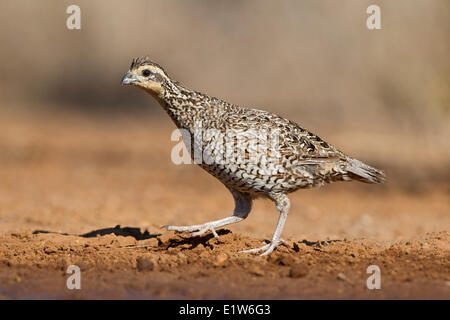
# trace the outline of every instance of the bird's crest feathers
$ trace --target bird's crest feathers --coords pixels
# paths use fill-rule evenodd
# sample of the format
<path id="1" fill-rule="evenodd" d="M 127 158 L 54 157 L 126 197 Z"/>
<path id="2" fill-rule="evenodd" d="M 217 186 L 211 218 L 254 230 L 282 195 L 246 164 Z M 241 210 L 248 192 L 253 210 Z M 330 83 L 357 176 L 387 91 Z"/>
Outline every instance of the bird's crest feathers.
<path id="1" fill-rule="evenodd" d="M 149 65 L 156 67 L 160 69 L 166 74 L 167 74 L 163 67 L 156 63 L 150 60 L 151 59 L 147 56 L 143 57 L 133 58 L 130 68 L 130 70 L 133 70 L 139 68 L 140 66 Z"/>

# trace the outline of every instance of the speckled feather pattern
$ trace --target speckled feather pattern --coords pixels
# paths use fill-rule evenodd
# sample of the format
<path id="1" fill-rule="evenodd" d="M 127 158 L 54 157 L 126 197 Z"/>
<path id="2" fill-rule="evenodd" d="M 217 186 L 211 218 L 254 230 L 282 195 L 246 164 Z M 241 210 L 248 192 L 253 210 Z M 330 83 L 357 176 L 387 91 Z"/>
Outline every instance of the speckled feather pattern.
<path id="1" fill-rule="evenodd" d="M 227 147 L 223 137 L 230 132 L 245 132 L 248 139 L 252 139 L 251 134 L 261 132 L 276 132 L 279 140 L 277 150 L 272 150 L 278 154 L 277 162 L 268 170 L 259 163 L 252 161 L 238 161 L 226 162 L 213 161 L 209 164 L 202 162 L 200 166 L 230 188 L 255 195 L 262 194 L 289 193 L 300 188 L 316 187 L 334 181 L 345 181 L 356 179 L 365 182 L 380 182 L 384 176 L 382 172 L 352 159 L 317 136 L 294 122 L 272 113 L 260 110 L 240 107 L 202 93 L 188 89 L 167 77 L 163 83 L 164 93 L 158 100 L 177 126 L 190 132 L 194 141 L 202 141 L 201 150 L 209 150 L 212 157 L 223 156 L 226 152 Z M 159 65 L 143 58 L 133 60 L 131 69 L 150 63 L 164 71 Z M 202 137 L 195 136 L 200 123 L 203 133 Z M 210 130 L 223 134 L 204 134 Z M 358 171 L 362 172 L 359 176 Z"/>
<path id="2" fill-rule="evenodd" d="M 133 60 L 131 67 L 122 80 L 122 84 L 132 84 L 146 91 L 157 99 L 182 133 L 184 142 L 194 162 L 218 179 L 230 190 L 235 201 L 235 208 L 232 216 L 198 225 L 186 226 L 165 226 L 166 229 L 178 232 L 190 232 L 192 236 L 200 236 L 209 231 L 217 238 L 216 228 L 239 222 L 246 218 L 252 209 L 252 200 L 258 197 L 265 197 L 274 201 L 277 209 L 280 213 L 276 229 L 270 242 L 259 248 L 241 251 L 247 253 L 263 251 L 262 255 L 268 255 L 282 242 L 281 235 L 290 207 L 290 201 L 287 194 L 301 188 L 316 187 L 334 181 L 346 181 L 355 179 L 366 183 L 378 183 L 384 180 L 384 173 L 344 154 L 317 136 L 294 122 L 269 112 L 250 108 L 244 108 L 184 87 L 169 77 L 162 67 L 146 58 L 138 58 Z"/>

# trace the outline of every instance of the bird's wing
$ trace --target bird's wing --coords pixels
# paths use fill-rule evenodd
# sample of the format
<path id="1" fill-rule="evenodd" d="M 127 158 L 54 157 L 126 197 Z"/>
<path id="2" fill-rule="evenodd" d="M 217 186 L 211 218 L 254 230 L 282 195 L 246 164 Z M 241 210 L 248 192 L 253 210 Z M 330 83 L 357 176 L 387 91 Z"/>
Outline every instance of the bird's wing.
<path id="1" fill-rule="evenodd" d="M 328 162 L 333 162 L 340 159 L 345 159 L 346 157 L 343 153 L 323 140 L 318 136 L 307 130 L 296 123 L 282 117 L 263 110 L 247 109 L 242 109 L 233 116 L 238 116 L 240 121 L 234 121 L 234 126 L 242 129 L 247 128 L 251 128 L 259 130 L 269 130 L 279 137 L 279 147 L 278 151 L 285 157 L 295 157 L 300 160 L 307 160 L 311 163 L 315 161 L 319 163 Z"/>
<path id="2" fill-rule="evenodd" d="M 280 154 L 282 163 L 288 164 L 290 170 L 294 170 L 298 169 L 311 171 L 317 176 L 333 179 L 342 179 L 355 178 L 364 182 L 374 183 L 383 181 L 386 175 L 381 171 L 349 157 L 339 150 L 326 142 L 316 135 L 292 121 L 266 111 L 253 109 L 237 108 L 228 114 L 231 121 L 227 121 L 227 128 L 242 130 L 254 129 L 259 130 L 278 131 L 276 135 L 279 137 L 278 146 L 273 150 Z"/>

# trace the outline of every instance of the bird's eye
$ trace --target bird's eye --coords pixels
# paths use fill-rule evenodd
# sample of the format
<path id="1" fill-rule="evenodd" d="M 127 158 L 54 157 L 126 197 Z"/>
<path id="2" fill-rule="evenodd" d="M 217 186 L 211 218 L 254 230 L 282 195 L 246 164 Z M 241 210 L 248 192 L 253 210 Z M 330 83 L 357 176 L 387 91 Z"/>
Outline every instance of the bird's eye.
<path id="1" fill-rule="evenodd" d="M 151 74 L 150 70 L 146 69 L 142 71 L 142 75 L 146 77 L 147 77 Z"/>

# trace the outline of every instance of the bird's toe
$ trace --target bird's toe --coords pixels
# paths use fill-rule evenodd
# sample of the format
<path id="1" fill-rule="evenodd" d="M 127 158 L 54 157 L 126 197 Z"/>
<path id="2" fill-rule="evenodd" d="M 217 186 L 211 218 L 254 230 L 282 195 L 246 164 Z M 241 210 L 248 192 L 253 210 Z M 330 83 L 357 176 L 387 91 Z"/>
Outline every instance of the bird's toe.
<path id="1" fill-rule="evenodd" d="M 219 237 L 213 225 L 208 224 L 203 224 L 205 225 L 185 226 L 173 226 L 169 225 L 161 227 L 166 229 L 169 231 L 173 231 L 182 233 L 183 232 L 189 233 L 193 237 L 200 236 L 204 234 L 209 231 L 213 234 L 215 238 Z"/>
<path id="2" fill-rule="evenodd" d="M 201 228 L 200 230 L 191 233 L 191 236 L 195 237 L 196 236 L 200 236 L 204 234 L 209 231 L 213 234 L 215 238 L 217 238 L 219 237 L 216 231 L 215 231 L 214 227 L 209 226 L 205 226 L 207 227 Z"/>
<path id="3" fill-rule="evenodd" d="M 247 250 L 239 251 L 241 253 L 257 253 L 261 251 L 265 251 L 259 256 L 264 256 L 269 254 L 275 250 L 280 242 L 281 241 L 273 242 L 275 241 L 270 241 L 272 242 L 268 243 L 261 247 Z"/>
<path id="4" fill-rule="evenodd" d="M 199 230 L 199 228 L 195 226 L 179 226 L 168 225 L 161 227 L 167 229 L 168 231 L 185 232 L 194 232 Z"/>
<path id="5" fill-rule="evenodd" d="M 253 248 L 253 249 L 238 251 L 241 253 L 256 253 L 260 251 L 267 250 L 269 248 L 270 244 L 267 244 L 263 246 L 258 248 Z"/>

